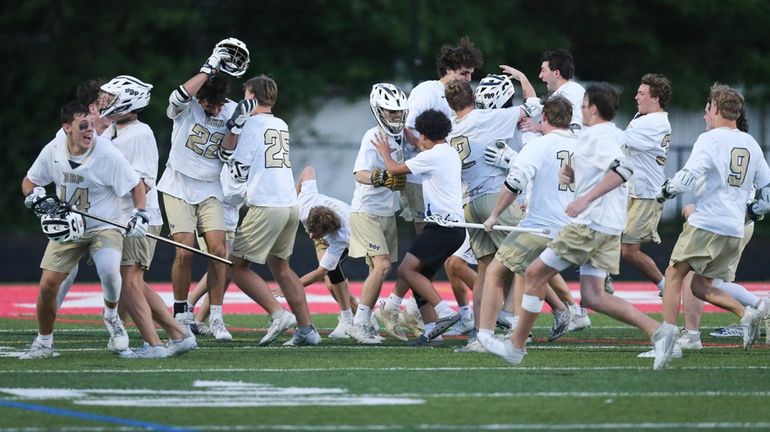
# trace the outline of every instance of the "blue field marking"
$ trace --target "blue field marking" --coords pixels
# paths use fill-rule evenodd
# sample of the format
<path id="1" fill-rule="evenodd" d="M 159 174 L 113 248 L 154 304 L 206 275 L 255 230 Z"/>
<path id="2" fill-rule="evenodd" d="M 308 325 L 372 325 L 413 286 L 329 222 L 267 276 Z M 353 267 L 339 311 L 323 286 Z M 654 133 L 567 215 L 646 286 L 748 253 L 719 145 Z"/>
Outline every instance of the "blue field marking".
<path id="1" fill-rule="evenodd" d="M 23 403 L 4 400 L 0 400 L 0 407 L 14 408 L 23 410 L 40 412 L 46 414 L 61 416 L 108 423 L 139 427 L 149 430 L 167 432 L 188 432 L 193 430 L 142 421 L 77 411 L 34 404 Z"/>

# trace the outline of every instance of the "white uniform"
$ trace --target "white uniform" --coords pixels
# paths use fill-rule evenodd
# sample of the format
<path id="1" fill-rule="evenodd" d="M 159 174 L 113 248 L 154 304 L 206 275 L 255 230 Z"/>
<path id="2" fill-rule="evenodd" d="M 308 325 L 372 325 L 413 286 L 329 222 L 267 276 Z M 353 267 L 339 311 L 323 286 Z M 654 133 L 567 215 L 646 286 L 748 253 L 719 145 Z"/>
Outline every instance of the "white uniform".
<path id="1" fill-rule="evenodd" d="M 160 191 L 183 200 L 189 204 L 198 204 L 213 196 L 221 201 L 223 199 L 219 177 L 222 164 L 217 155 L 222 140 L 226 131 L 225 123 L 231 116 L 237 104 L 228 100 L 219 114 L 215 117 L 208 117 L 198 102 L 194 99 L 181 111 L 174 116 L 172 108 L 166 113 L 173 121 L 172 144 L 165 170 L 158 185 Z"/>
<path id="2" fill-rule="evenodd" d="M 697 179 L 706 178 L 699 185 L 695 192 L 696 211 L 686 220 L 689 225 L 717 234 L 732 237 L 743 238 L 746 203 L 754 184 L 761 188 L 770 183 L 770 169 L 758 144 L 752 136 L 736 129 L 724 128 L 716 128 L 700 135 L 693 146 L 692 153 L 682 170 L 687 170 Z"/>
<path id="3" fill-rule="evenodd" d="M 410 93 L 407 101 L 408 113 L 405 125 L 414 130 L 416 118 L 425 111 L 430 109 L 437 110 L 443 113 L 450 119 L 454 118 L 454 113 L 449 106 L 445 94 L 445 86 L 438 80 L 429 80 L 421 83 L 414 87 Z M 404 141 L 404 159 L 407 160 L 416 156 L 420 151 L 414 146 Z M 412 174 L 407 175 L 407 181 L 411 183 L 420 183 L 420 179 L 416 176 Z"/>
<path id="4" fill-rule="evenodd" d="M 525 146 L 515 160 L 511 168 L 511 173 L 522 173 L 527 181 L 527 188 L 531 197 L 529 202 L 528 213 L 518 226 L 530 228 L 550 229 L 550 233 L 544 237 L 555 238 L 558 233 L 569 221 L 564 209 L 574 200 L 574 192 L 564 185 L 559 184 L 558 172 L 564 164 L 569 162 L 570 158 L 574 151 L 578 140 L 572 132 L 565 130 L 555 130 L 545 135 L 535 139 Z M 508 178 L 507 183 L 511 183 L 512 179 Z"/>
<path id="5" fill-rule="evenodd" d="M 323 239 L 327 242 L 328 246 L 318 264 L 323 268 L 330 271 L 336 268 L 345 250 L 349 247 L 350 241 L 350 217 L 351 207 L 346 203 L 318 192 L 316 180 L 307 180 L 302 182 L 300 192 L 298 197 L 300 212 L 300 220 L 307 232 L 307 223 L 310 210 L 314 207 L 320 206 L 329 207 L 340 218 L 341 226 L 339 230 L 333 233 L 326 235 Z"/>
<path id="6" fill-rule="evenodd" d="M 146 123 L 135 121 L 120 129 L 114 123 L 103 132 L 102 136 L 111 140 L 112 144 L 122 153 L 146 185 L 150 188 L 146 195 L 145 209 L 149 217 L 149 225 L 156 226 L 164 225 L 160 209 L 156 184 L 159 157 L 155 138 L 152 130 Z M 130 220 L 134 206 L 132 197 L 130 193 L 121 197 L 121 222 L 126 223 Z"/>
<path id="7" fill-rule="evenodd" d="M 79 164 L 71 164 L 65 137 L 58 136 L 45 146 L 27 173 L 29 180 L 36 185 L 43 186 L 54 183 L 57 189 L 57 195 L 60 199 L 78 207 L 82 211 L 114 221 L 120 220 L 120 197 L 130 192 L 140 181 L 139 176 L 123 156 L 108 140 L 94 136 L 91 149 L 81 157 L 75 157 Z M 87 217 L 86 222 L 86 233 L 107 229 L 116 229 L 111 225 Z"/>
<path id="8" fill-rule="evenodd" d="M 297 205 L 297 196 L 290 162 L 288 125 L 282 120 L 270 114 L 259 114 L 251 117 L 247 120 L 242 130 L 239 141 L 232 158 L 250 167 L 246 190 L 246 204 L 252 207 L 292 207 Z"/>
<path id="9" fill-rule="evenodd" d="M 362 212 L 384 217 L 393 216 L 400 207 L 398 193 L 384 187 L 375 187 L 371 185 L 355 182 L 355 188 L 351 207 L 353 212 Z M 366 132 L 361 141 L 361 145 L 354 166 L 353 173 L 360 171 L 372 171 L 377 168 L 385 169 L 385 165 L 383 160 L 372 143 L 379 128 L 375 127 Z M 404 155 L 401 145 L 403 138 L 395 139 L 388 135 L 388 145 L 391 150 L 391 156 L 396 163 L 404 162 Z"/>
<path id="10" fill-rule="evenodd" d="M 579 134 L 583 128 L 582 105 L 585 93 L 585 88 L 581 85 L 574 81 L 570 80 L 553 92 L 549 98 L 557 96 L 565 97 L 572 104 L 572 117 L 570 127 L 571 130 L 577 134 Z"/>
<path id="11" fill-rule="evenodd" d="M 411 172 L 422 176 L 422 182 L 426 216 L 438 216 L 454 222 L 465 222 L 463 208 L 461 172 L 461 162 L 458 153 L 450 145 L 441 143 L 428 150 L 423 151 L 413 158 L 405 162 Z"/>
<path id="12" fill-rule="evenodd" d="M 616 159 L 625 159 L 622 147 L 624 140 L 624 132 L 616 127 L 613 122 L 604 122 L 597 125 L 584 128 L 578 139 L 574 154 L 575 195 L 580 197 L 596 186 L 609 170 L 612 162 Z M 620 235 L 625 227 L 628 196 L 627 188 L 625 184 L 600 197 L 588 206 L 588 208 L 570 222 L 586 225 L 595 231 L 611 235 Z"/>
<path id="13" fill-rule="evenodd" d="M 654 199 L 660 191 L 661 186 L 665 180 L 664 168 L 669 147 L 671 130 L 667 112 L 655 112 L 644 115 L 637 114 L 629 124 L 625 132 L 625 141 L 624 148 L 629 161 L 634 171 L 632 178 L 628 181 L 629 193 L 631 197 L 643 199 Z"/>
<path id="14" fill-rule="evenodd" d="M 520 117 L 521 110 L 519 106 L 509 108 L 484 110 L 480 109 L 475 109 L 461 119 L 453 118 L 452 123 L 452 131 L 446 140 L 458 152 L 462 162 L 462 178 L 464 190 L 464 202 L 470 202 L 483 195 L 493 193 L 498 193 L 506 175 L 504 171 L 484 161 L 484 152 L 487 146 L 493 146 L 499 140 L 506 140 L 513 137 Z"/>
<path id="15" fill-rule="evenodd" d="M 246 198 L 246 189 L 247 183 L 237 182 L 232 178 L 228 165 L 223 165 L 220 175 L 220 182 L 223 192 L 223 206 L 226 229 L 228 232 L 236 230 L 239 220 L 239 211 L 245 202 Z"/>

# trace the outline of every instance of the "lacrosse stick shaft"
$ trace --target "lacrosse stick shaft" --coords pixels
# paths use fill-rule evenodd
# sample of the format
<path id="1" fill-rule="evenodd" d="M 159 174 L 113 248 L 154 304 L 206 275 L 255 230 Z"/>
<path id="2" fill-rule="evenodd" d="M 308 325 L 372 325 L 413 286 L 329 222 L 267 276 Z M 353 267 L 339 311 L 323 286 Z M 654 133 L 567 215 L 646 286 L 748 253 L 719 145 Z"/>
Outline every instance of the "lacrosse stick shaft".
<path id="1" fill-rule="evenodd" d="M 189 251 L 223 263 L 232 266 L 233 264 L 230 260 L 211 254 L 202 251 L 198 249 L 151 233 L 147 233 L 146 236 L 154 239 Z M 92 219 L 118 227 L 128 231 L 128 227 L 122 224 L 103 218 L 86 213 L 72 208 L 70 211 Z"/>
<path id="2" fill-rule="evenodd" d="M 515 226 L 495 225 L 491 229 L 498 231 L 505 231 L 509 232 L 513 231 L 520 232 L 524 232 L 550 235 L 550 230 L 546 229 L 519 227 Z M 453 227 L 458 227 L 472 229 L 485 229 L 483 224 L 473 223 L 450 222 L 448 221 L 439 223 L 426 218 L 425 222 L 430 222 Z"/>

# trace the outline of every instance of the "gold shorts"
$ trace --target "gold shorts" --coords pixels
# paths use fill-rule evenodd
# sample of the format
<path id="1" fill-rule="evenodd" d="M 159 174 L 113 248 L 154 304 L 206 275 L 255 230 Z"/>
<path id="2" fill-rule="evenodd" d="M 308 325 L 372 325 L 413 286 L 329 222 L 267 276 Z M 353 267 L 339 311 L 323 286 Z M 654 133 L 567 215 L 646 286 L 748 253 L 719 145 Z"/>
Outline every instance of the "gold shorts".
<path id="1" fill-rule="evenodd" d="M 235 231 L 226 231 L 225 233 L 226 251 L 231 252 L 235 235 Z M 208 247 L 206 242 L 204 236 L 199 234 L 196 231 L 196 239 L 199 249 L 204 252 L 209 253 Z"/>
<path id="2" fill-rule="evenodd" d="M 423 222 L 425 215 L 425 210 L 422 186 L 420 183 L 411 183 L 407 182 L 404 190 L 400 191 L 400 198 L 401 208 L 400 217 L 406 221 L 411 222 Z"/>
<path id="3" fill-rule="evenodd" d="M 469 229 L 470 242 L 473 252 L 477 259 L 490 255 L 495 254 L 505 239 L 508 233 L 501 231 L 494 231 L 489 233 L 482 229 Z M 468 203 L 464 207 L 464 211 L 466 222 L 471 223 L 484 223 L 494 209 L 498 198 L 498 193 L 492 194 L 485 194 Z M 498 221 L 498 225 L 516 226 L 523 219 L 524 215 L 516 202 L 505 210 L 501 215 Z"/>
<path id="4" fill-rule="evenodd" d="M 629 198 L 627 209 L 627 223 L 621 238 L 621 242 L 627 244 L 638 244 L 652 242 L 659 244 L 661 241 L 657 231 L 658 224 L 662 215 L 663 204 L 658 202 L 654 199 L 647 199 Z"/>
<path id="5" fill-rule="evenodd" d="M 236 231 L 231 255 L 259 264 L 264 264 L 268 256 L 272 255 L 282 259 L 288 259 L 292 253 L 299 223 L 299 209 L 296 205 L 292 207 L 250 207 L 241 225 Z"/>
<path id="6" fill-rule="evenodd" d="M 224 215 L 223 203 L 214 197 L 210 197 L 198 204 L 189 204 L 183 200 L 173 196 L 163 193 L 162 196 L 170 233 L 172 236 L 177 233 L 184 232 L 192 233 L 196 232 L 201 233 L 218 230 L 222 231 L 226 231 L 226 227 Z"/>
<path id="7" fill-rule="evenodd" d="M 744 236 L 741 240 L 739 246 L 739 251 L 737 256 L 735 256 L 733 260 L 730 264 L 730 271 L 734 274 L 736 273 L 740 260 L 746 246 L 750 240 L 753 235 L 755 223 L 745 224 L 744 231 Z M 725 280 L 728 282 L 733 282 L 733 280 Z"/>
<path id="8" fill-rule="evenodd" d="M 49 241 L 40 265 L 41 269 L 62 273 L 70 273 L 77 264 L 83 255 L 88 251 L 93 255 L 98 250 L 104 248 L 109 248 L 121 253 L 123 244 L 123 238 L 122 231 L 117 229 L 106 229 L 90 233 L 86 233 L 80 241 L 64 244 L 53 241 Z"/>
<path id="9" fill-rule="evenodd" d="M 506 238 L 496 253 L 495 258 L 507 267 L 512 272 L 524 275 L 526 269 L 542 252 L 547 246 L 551 239 L 547 237 L 540 236 L 524 232 L 511 232 Z"/>
<path id="10" fill-rule="evenodd" d="M 153 258 L 157 240 L 149 237 L 140 238 L 130 237 L 123 238 L 123 246 L 122 251 L 121 266 L 130 266 L 138 264 L 142 270 L 146 271 L 150 268 L 150 264 Z M 158 235 L 161 231 L 161 226 L 157 225 L 148 227 L 148 233 Z"/>
<path id="11" fill-rule="evenodd" d="M 561 258 L 578 266 L 586 264 L 612 274 L 619 274 L 620 248 L 620 236 L 603 233 L 594 230 L 585 225 L 571 223 L 564 227 L 556 237 L 548 243 L 547 247 L 551 249 Z"/>
<path id="12" fill-rule="evenodd" d="M 717 278 L 727 281 L 733 281 L 735 277 L 735 270 L 737 266 L 736 258 L 739 259 L 741 238 L 724 236 L 694 227 L 685 222 L 683 226 L 683 230 L 678 239 L 671 254 L 670 266 L 680 262 L 687 262 L 696 274 L 710 278 Z"/>
<path id="13" fill-rule="evenodd" d="M 398 241 L 396 221 L 395 216 L 379 216 L 366 213 L 353 212 L 350 216 L 350 222 L 351 238 L 349 251 L 349 255 L 354 258 L 365 257 L 368 265 L 372 265 L 370 257 L 385 255 L 390 255 L 391 262 L 398 262 Z"/>

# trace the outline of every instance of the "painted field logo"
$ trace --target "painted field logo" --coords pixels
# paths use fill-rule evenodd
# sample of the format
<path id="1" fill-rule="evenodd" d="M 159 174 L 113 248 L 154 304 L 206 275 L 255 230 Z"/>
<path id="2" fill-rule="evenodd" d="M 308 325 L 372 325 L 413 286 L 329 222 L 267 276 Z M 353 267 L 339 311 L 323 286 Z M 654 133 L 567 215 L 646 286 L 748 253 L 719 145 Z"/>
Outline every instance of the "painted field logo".
<path id="1" fill-rule="evenodd" d="M 424 399 L 397 397 L 390 397 L 386 395 L 349 395 L 347 389 L 341 388 L 295 387 L 278 387 L 267 384 L 250 383 L 239 381 L 200 381 L 194 381 L 192 390 L 122 389 L 74 389 L 52 388 L 0 388 L 0 392 L 26 400 L 67 399 L 78 405 L 103 406 L 158 407 L 257 407 L 280 406 L 358 406 L 407 405 L 424 404 Z"/>

